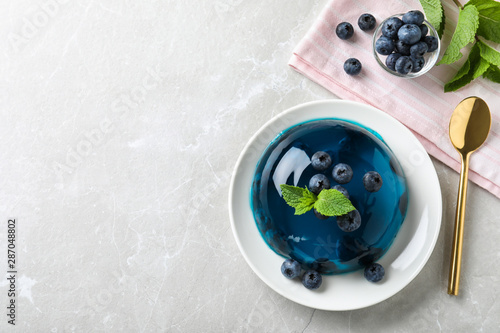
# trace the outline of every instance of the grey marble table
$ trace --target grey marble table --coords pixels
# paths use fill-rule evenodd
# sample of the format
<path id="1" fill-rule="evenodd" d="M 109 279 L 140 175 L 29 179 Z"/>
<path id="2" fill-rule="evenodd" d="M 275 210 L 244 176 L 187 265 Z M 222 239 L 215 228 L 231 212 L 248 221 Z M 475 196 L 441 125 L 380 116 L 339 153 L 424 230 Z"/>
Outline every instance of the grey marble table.
<path id="1" fill-rule="evenodd" d="M 0 3 L 1 78 L 0 167 L 0 235 L 0 274 L 7 274 L 7 219 L 16 218 L 16 297 L 9 297 L 10 282 L 4 278 L 0 283 L 0 303 L 3 309 L 0 321 L 0 331 L 37 332 L 239 332 L 420 332 L 500 332 L 500 249 L 500 201 L 481 188 L 470 185 L 460 296 L 454 298 L 446 294 L 450 242 L 459 174 L 433 159 L 441 184 L 443 199 L 443 223 L 435 250 L 421 273 L 399 293 L 376 306 L 349 312 L 328 312 L 307 308 L 287 300 L 266 286 L 252 271 L 240 253 L 231 231 L 227 203 L 229 182 L 236 160 L 247 141 L 267 120 L 290 107 L 304 102 L 337 97 L 290 69 L 286 64 L 295 45 L 304 35 L 327 1 L 252 1 L 232 0 L 197 1 L 97 1 L 37 0 Z M 8 306 L 11 298 L 16 303 L 15 326 L 8 324 Z"/>

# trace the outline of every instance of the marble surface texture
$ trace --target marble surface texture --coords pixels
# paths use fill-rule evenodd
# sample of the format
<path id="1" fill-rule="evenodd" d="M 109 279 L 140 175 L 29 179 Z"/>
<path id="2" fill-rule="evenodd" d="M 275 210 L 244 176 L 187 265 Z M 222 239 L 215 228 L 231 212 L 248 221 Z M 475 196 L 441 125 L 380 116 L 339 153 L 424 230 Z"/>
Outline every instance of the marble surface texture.
<path id="1" fill-rule="evenodd" d="M 401 292 L 376 306 L 349 312 L 328 312 L 307 308 L 287 300 L 266 286 L 253 272 L 240 253 L 231 230 L 228 213 L 228 187 L 235 163 L 246 142 L 267 120 L 290 107 L 305 102 L 337 97 L 287 67 L 292 50 L 317 16 L 327 0 L 297 1 L 115 1 L 19 0 L 0 3 L 0 220 L 0 275 L 7 274 L 7 219 L 16 217 L 16 326 L 7 324 L 8 280 L 0 280 L 0 332 L 327 332 L 500 332 L 499 199 L 472 184 L 469 192 L 461 290 L 459 297 L 446 295 L 450 245 L 458 180 L 458 173 L 434 160 L 443 195 L 443 223 L 435 250 L 421 273 Z"/>

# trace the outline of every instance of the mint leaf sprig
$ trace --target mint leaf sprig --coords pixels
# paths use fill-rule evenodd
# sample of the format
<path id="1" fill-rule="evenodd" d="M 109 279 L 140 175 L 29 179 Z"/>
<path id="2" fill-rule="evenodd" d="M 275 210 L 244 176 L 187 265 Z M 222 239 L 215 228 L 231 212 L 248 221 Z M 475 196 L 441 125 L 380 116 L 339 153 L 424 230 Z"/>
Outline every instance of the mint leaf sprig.
<path id="1" fill-rule="evenodd" d="M 301 215 L 305 213 L 313 208 L 315 203 L 319 198 L 313 193 L 306 188 L 302 188 L 284 184 L 280 185 L 283 197 L 287 204 L 295 209 L 295 215 Z"/>
<path id="2" fill-rule="evenodd" d="M 419 0 L 423 8 L 427 18 L 427 20 L 431 25 L 435 27 L 439 37 L 441 38 L 443 34 L 445 26 L 445 22 L 444 11 L 443 6 L 440 0 Z"/>
<path id="3" fill-rule="evenodd" d="M 459 60 L 464 55 L 459 51 L 470 43 L 474 42 L 479 23 L 479 12 L 475 6 L 471 5 L 460 10 L 456 28 L 451 40 L 442 58 L 438 64 L 450 64 Z"/>
<path id="4" fill-rule="evenodd" d="M 295 215 L 301 215 L 314 208 L 320 213 L 326 216 L 338 216 L 347 214 L 347 213 L 356 209 L 352 204 L 350 200 L 337 190 L 335 189 L 322 190 L 318 195 L 316 195 L 307 189 L 285 184 L 280 185 L 283 197 L 287 204 L 295 209 Z"/>
<path id="5" fill-rule="evenodd" d="M 451 40 L 442 58 L 438 64 L 451 64 L 461 59 L 463 55 L 460 51 L 463 48 L 472 43 L 473 45 L 466 61 L 451 80 L 444 87 L 444 91 L 449 92 L 458 90 L 471 82 L 478 77 L 482 77 L 494 82 L 500 83 L 500 52 L 489 46 L 485 41 L 486 40 L 496 43 L 500 43 L 500 2 L 492 0 L 470 0 L 464 6 L 456 0 L 454 2 L 460 10 L 457 24 Z M 429 21 L 434 27 L 437 27 L 438 33 L 441 36 L 444 29 L 445 16 L 441 0 L 419 0 Z"/>

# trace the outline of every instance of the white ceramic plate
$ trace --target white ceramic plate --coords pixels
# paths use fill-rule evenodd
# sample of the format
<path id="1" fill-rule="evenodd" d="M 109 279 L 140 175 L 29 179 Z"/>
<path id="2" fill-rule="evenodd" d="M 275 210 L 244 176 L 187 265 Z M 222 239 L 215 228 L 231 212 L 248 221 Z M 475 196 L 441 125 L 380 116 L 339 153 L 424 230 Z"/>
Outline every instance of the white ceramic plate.
<path id="1" fill-rule="evenodd" d="M 442 211 L 442 201 L 440 188 L 436 172 L 428 155 L 419 141 L 404 125 L 385 113 L 368 105 L 342 100 L 329 100 L 303 104 L 292 108 L 280 114 L 265 124 L 250 140 L 242 152 L 237 162 L 230 185 L 229 196 L 229 213 L 235 239 L 244 257 L 255 273 L 270 287 L 283 296 L 297 303 L 313 308 L 338 311 L 358 309 L 375 304 L 387 299 L 401 290 L 413 280 L 425 265 L 433 250 L 439 233 Z M 378 283 L 370 283 L 364 279 L 362 270 L 347 274 L 324 276 L 322 286 L 317 291 L 311 291 L 303 287 L 299 279 L 289 280 L 282 276 L 280 268 L 284 259 L 271 250 L 260 235 L 250 207 L 250 189 L 257 164 L 262 154 L 271 141 L 281 132 L 299 123 L 320 118 L 339 118 L 354 121 L 378 132 L 397 157 L 404 170 L 409 191 L 409 204 L 406 218 L 389 251 L 378 261 L 384 266 L 386 273 L 384 280 Z"/>

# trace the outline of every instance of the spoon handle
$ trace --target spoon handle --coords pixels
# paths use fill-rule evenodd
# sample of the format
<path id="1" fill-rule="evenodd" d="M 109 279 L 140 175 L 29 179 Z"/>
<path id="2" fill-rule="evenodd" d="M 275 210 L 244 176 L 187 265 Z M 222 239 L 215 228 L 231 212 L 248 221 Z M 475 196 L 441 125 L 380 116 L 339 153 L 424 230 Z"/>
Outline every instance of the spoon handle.
<path id="1" fill-rule="evenodd" d="M 467 193 L 469 162 L 470 153 L 465 154 L 461 154 L 462 163 L 460 177 L 459 190 L 457 200 L 456 214 L 453 238 L 449 277 L 448 290 L 448 294 L 453 295 L 458 295 L 460 276 L 462 252 L 463 234 L 465 213 Z"/>

